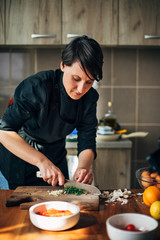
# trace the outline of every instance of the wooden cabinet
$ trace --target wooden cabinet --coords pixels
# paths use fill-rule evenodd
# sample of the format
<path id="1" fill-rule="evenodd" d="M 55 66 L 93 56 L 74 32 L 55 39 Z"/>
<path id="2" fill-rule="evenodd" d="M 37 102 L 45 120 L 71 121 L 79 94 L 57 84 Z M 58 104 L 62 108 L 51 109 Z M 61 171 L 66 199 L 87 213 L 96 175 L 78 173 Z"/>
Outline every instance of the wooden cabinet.
<path id="1" fill-rule="evenodd" d="M 97 156 L 96 160 L 94 160 L 92 168 L 93 168 L 94 178 L 94 183 L 100 190 L 124 188 L 130 188 L 131 166 L 131 152 L 132 142 L 129 140 L 120 140 L 122 141 L 104 142 L 97 142 Z M 73 142 L 66 142 L 67 154 L 70 155 L 75 155 L 76 157 L 77 151 L 77 144 Z"/>
<path id="2" fill-rule="evenodd" d="M 15 45 L 45 45 L 66 44 L 70 42 L 73 37 L 84 35 L 88 35 L 94 38 L 103 46 L 121 46 L 156 45 L 156 46 L 160 45 L 160 37 L 158 40 L 157 36 L 160 36 L 160 0 L 78 0 L 0 0 L 0 12 L 1 16 L 0 23 L 0 44 Z M 152 37 L 145 40 L 145 35 Z M 156 35 L 156 39 L 151 38 Z"/>
<path id="3" fill-rule="evenodd" d="M 0 44 L 4 44 L 5 42 L 5 20 L 4 22 L 5 18 L 4 13 L 5 13 L 4 4 L 4 0 L 1 0 L 0 3 L 0 17 L 1 15 L 0 20 Z"/>
<path id="4" fill-rule="evenodd" d="M 133 1 L 127 0 L 119 0 L 119 23 L 118 44 L 121 45 L 160 45 L 160 1 L 158 0 L 131 0 Z M 159 36 L 159 39 L 151 39 L 153 38 L 145 39 L 144 37 L 145 35 L 154 36 Z"/>
<path id="5" fill-rule="evenodd" d="M 17 0 L 6 0 L 6 45 L 14 44 L 12 45 L 19 44 L 19 45 L 24 44 L 37 44 L 35 45 L 42 44 L 46 45 L 57 44 L 61 44 L 61 1 L 57 0 Z M 36 34 L 32 38 L 31 34 Z"/>
<path id="6" fill-rule="evenodd" d="M 61 0 L 13 0 L 6 0 L 6 45 L 20 45 L 24 44 L 35 45 L 65 44 L 69 42 L 73 36 L 75 37 L 81 35 L 89 35 L 98 41 L 102 45 L 117 45 L 117 12 L 118 0 Z M 36 38 L 32 38 L 32 34 L 34 34 Z"/>
<path id="7" fill-rule="evenodd" d="M 111 189 L 126 188 L 130 188 L 130 174 L 131 154 L 131 150 L 127 148 L 128 149 L 124 148 L 120 149 L 115 147 L 114 149 L 110 148 L 98 148 L 97 151 L 97 158 L 94 162 L 93 164 L 94 178 L 95 184 L 100 190 Z"/>
<path id="8" fill-rule="evenodd" d="M 116 13 L 118 1 L 117 0 L 111 1 L 113 0 L 63 0 L 62 11 L 63 13 L 62 18 L 63 32 L 63 36 L 62 40 L 64 44 L 70 42 L 71 38 L 76 36 L 83 35 L 89 35 L 93 38 L 97 40 L 101 45 L 111 45 L 117 44 L 117 13 Z"/>
<path id="9" fill-rule="evenodd" d="M 95 39 L 102 45 L 138 45 L 136 46 L 143 45 L 160 45 L 160 1 L 158 0 L 114 0 L 63 0 L 63 4 L 62 7 L 63 11 L 62 20 L 63 29 L 62 38 L 63 43 L 69 43 L 71 36 L 77 36 L 85 34 L 91 36 Z M 147 35 L 147 39 L 143 36 Z"/>

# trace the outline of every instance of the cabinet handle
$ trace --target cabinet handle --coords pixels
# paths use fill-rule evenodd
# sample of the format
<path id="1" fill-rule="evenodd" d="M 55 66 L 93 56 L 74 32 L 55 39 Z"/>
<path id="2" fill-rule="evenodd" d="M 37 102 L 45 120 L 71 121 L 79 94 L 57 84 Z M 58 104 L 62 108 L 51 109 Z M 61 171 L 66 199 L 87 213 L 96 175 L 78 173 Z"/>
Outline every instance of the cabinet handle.
<path id="1" fill-rule="evenodd" d="M 67 38 L 71 38 L 80 37 L 84 35 L 85 34 L 67 34 Z M 87 35 L 85 36 L 91 37 L 91 35 Z"/>
<path id="2" fill-rule="evenodd" d="M 160 39 L 160 36 L 154 35 L 144 35 L 144 38 L 147 39 Z"/>
<path id="3" fill-rule="evenodd" d="M 56 34 L 31 34 L 31 38 L 56 38 Z"/>

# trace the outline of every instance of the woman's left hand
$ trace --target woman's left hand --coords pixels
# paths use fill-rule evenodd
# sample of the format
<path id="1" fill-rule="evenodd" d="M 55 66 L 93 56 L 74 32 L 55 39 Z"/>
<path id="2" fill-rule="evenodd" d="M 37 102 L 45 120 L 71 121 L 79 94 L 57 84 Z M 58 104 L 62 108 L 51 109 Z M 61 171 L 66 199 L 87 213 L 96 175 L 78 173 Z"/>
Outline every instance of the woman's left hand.
<path id="1" fill-rule="evenodd" d="M 76 169 L 73 179 L 74 177 L 74 181 L 81 182 L 87 184 L 91 184 L 93 180 L 93 174 L 92 172 L 87 170 L 83 168 L 77 168 L 77 171 Z"/>

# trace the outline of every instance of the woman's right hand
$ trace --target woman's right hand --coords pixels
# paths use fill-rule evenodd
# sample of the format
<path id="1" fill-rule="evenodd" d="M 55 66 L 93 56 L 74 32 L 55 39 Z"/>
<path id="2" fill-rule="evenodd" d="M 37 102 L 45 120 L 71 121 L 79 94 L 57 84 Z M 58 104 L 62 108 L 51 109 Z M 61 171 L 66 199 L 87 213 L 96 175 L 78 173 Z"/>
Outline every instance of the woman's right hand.
<path id="1" fill-rule="evenodd" d="M 64 185 L 65 179 L 64 175 L 62 173 L 59 168 L 58 168 L 43 154 L 35 149 L 31 146 L 21 137 L 16 133 L 18 132 L 10 131 L 6 131 L 0 130 L 0 143 L 2 143 L 4 147 L 5 147 L 11 152 L 18 157 L 31 164 L 38 167 L 44 180 L 53 186 L 57 186 L 57 182 L 60 185 Z"/>
<path id="2" fill-rule="evenodd" d="M 65 178 L 60 169 L 53 164 L 52 162 L 47 159 L 48 160 L 46 160 L 42 163 L 41 164 L 39 167 L 39 169 L 41 173 L 41 175 L 44 181 L 53 186 L 56 186 L 58 183 L 60 186 L 64 185 L 65 181 Z"/>

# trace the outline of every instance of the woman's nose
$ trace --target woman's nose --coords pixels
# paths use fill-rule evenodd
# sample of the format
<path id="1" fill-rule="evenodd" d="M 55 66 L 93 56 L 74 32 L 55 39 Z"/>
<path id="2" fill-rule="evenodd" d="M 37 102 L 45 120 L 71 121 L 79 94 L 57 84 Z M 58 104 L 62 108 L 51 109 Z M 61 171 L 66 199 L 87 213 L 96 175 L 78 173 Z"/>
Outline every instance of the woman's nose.
<path id="1" fill-rule="evenodd" d="M 79 93 L 83 93 L 83 92 L 85 89 L 85 83 L 81 82 L 80 81 L 77 88 Z"/>

